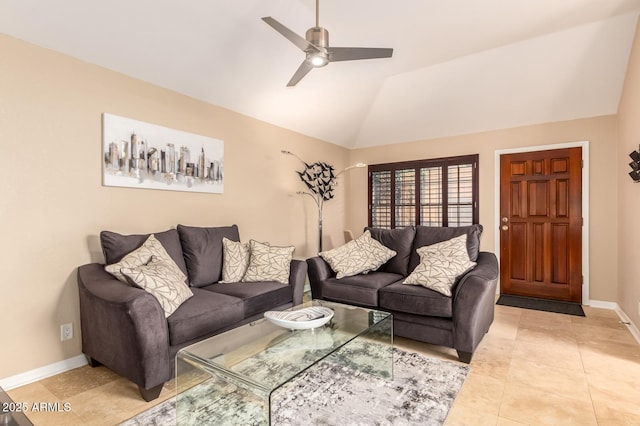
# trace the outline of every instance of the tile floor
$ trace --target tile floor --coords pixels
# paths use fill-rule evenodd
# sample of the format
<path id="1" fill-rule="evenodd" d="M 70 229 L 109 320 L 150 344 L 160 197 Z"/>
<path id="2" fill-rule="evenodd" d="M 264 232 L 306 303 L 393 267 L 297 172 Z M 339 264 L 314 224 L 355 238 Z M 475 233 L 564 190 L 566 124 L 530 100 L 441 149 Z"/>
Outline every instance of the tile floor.
<path id="1" fill-rule="evenodd" d="M 496 306 L 496 318 L 489 332 L 477 350 L 471 364 L 471 371 L 447 419 L 448 425 L 640 425 L 640 346 L 614 311 L 585 307 L 586 318 L 500 306 Z M 173 395 L 173 383 L 166 384 L 159 400 L 147 404 L 140 398 L 135 385 L 102 367 L 94 369 L 86 366 L 7 392 L 17 402 L 69 402 L 72 409 L 67 413 L 31 412 L 27 414 L 35 425 L 115 425 Z M 397 337 L 395 343 L 398 347 L 449 360 L 456 361 L 455 351 Z"/>

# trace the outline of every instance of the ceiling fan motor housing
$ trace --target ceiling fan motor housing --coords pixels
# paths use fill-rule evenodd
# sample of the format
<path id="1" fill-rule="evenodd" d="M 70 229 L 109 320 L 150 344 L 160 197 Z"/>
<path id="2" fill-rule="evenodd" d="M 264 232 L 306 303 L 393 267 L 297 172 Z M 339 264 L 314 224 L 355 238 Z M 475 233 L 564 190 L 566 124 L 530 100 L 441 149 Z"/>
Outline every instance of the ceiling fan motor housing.
<path id="1" fill-rule="evenodd" d="M 329 35 L 328 31 L 324 28 L 320 27 L 313 27 L 306 31 L 306 40 L 317 47 L 321 47 L 325 48 L 329 46 Z"/>

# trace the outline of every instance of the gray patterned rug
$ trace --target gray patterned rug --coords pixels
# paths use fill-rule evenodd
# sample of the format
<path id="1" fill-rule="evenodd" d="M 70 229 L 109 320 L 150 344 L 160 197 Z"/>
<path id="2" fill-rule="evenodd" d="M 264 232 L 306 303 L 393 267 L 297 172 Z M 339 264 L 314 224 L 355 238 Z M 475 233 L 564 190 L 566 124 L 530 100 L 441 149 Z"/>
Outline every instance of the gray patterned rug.
<path id="1" fill-rule="evenodd" d="M 355 370 L 343 359 L 324 360 L 275 391 L 272 397 L 272 424 L 281 426 L 306 425 L 442 425 L 469 371 L 468 365 L 434 359 L 417 354 L 394 349 L 394 379 L 388 380 Z M 216 417 L 214 421 L 205 419 L 208 413 L 200 409 L 180 410 L 181 424 L 204 425 L 255 425 L 248 410 L 228 410 L 234 413 L 227 418 Z M 175 398 L 172 398 L 123 423 L 124 426 L 167 426 L 176 424 Z M 225 400 L 226 396 L 213 385 L 205 383 L 197 386 L 198 397 L 216 400 L 209 406 L 218 407 L 235 403 Z"/>

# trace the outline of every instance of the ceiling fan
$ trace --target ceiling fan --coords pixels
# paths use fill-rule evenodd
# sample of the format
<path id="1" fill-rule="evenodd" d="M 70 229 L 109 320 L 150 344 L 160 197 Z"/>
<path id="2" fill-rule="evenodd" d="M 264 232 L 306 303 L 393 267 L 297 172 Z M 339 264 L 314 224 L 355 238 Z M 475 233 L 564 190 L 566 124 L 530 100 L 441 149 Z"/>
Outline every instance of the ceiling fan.
<path id="1" fill-rule="evenodd" d="M 308 73 L 314 68 L 324 67 L 330 62 L 383 58 L 387 58 L 392 56 L 393 52 L 392 48 L 337 47 L 329 47 L 329 32 L 324 28 L 319 26 L 319 0 L 316 0 L 316 19 L 315 26 L 306 31 L 306 39 L 300 36 L 276 20 L 271 17 L 265 17 L 261 19 L 306 53 L 306 57 L 293 76 L 286 86 L 294 86 Z"/>

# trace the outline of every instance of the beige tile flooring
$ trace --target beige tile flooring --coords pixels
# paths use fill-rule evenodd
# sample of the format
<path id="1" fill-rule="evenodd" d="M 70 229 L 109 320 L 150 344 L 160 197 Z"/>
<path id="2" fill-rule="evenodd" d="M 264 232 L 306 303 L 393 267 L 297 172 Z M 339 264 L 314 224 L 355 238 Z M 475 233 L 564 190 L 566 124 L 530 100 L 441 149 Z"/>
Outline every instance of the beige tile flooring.
<path id="1" fill-rule="evenodd" d="M 447 419 L 448 425 L 640 425 L 640 346 L 614 311 L 585 307 L 586 318 L 506 307 L 496 305 L 496 318 L 490 330 L 477 350 L 471 364 L 471 371 Z M 115 425 L 172 396 L 173 383 L 166 384 L 159 400 L 147 404 L 140 398 L 135 385 L 102 367 L 94 369 L 86 366 L 7 392 L 17 402 L 69 402 L 72 410 L 63 413 L 31 412 L 27 415 L 37 425 Z M 455 351 L 397 337 L 395 343 L 398 347 L 449 360 L 456 361 Z"/>

